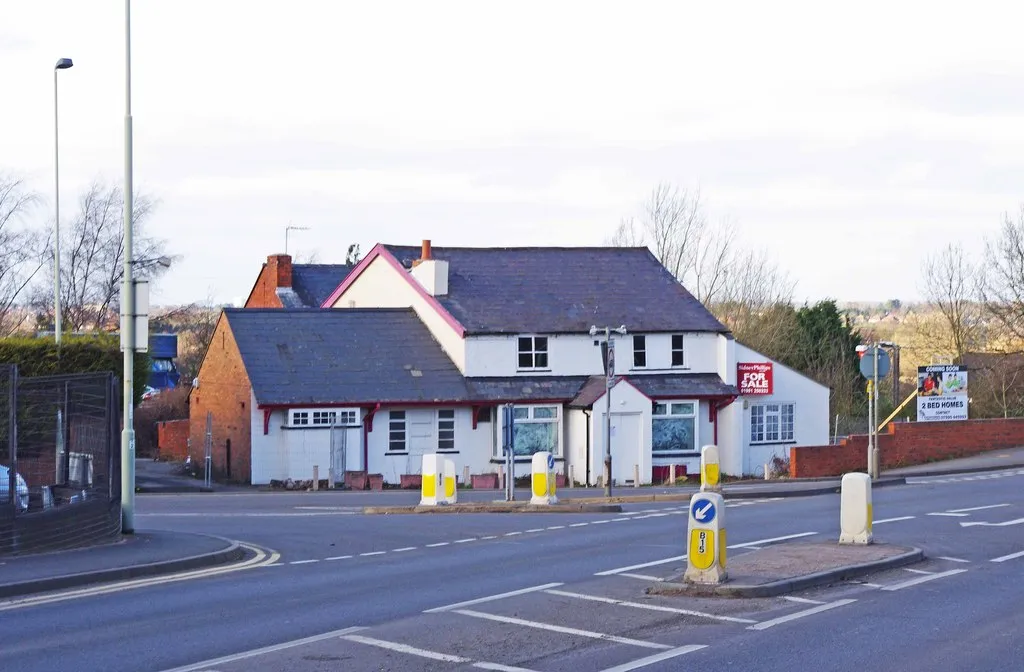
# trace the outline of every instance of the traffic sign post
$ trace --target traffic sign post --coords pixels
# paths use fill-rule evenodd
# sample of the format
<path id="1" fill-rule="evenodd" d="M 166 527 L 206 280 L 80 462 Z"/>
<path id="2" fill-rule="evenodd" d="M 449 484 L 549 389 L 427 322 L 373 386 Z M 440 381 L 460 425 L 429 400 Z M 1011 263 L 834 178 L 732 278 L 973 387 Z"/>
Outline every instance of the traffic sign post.
<path id="1" fill-rule="evenodd" d="M 700 490 L 704 492 L 708 491 L 717 492 L 721 491 L 720 478 L 719 449 L 716 445 L 709 444 L 702 448 L 700 465 L 701 485 Z"/>
<path id="2" fill-rule="evenodd" d="M 727 577 L 726 564 L 726 532 L 724 519 L 725 511 L 724 499 L 720 494 L 712 492 L 702 492 L 693 495 L 690 501 L 688 521 L 688 541 L 687 564 L 684 580 L 692 583 L 715 584 L 725 581 Z"/>
<path id="3" fill-rule="evenodd" d="M 868 472 L 874 479 L 879 477 L 879 454 L 877 430 L 877 422 L 878 380 L 889 374 L 891 367 L 891 360 L 887 351 L 876 343 L 866 348 L 860 353 L 859 371 L 868 381 L 868 447 L 867 464 Z"/>
<path id="4" fill-rule="evenodd" d="M 840 516 L 841 527 L 840 544 L 871 544 L 873 540 L 872 526 L 873 522 L 872 483 L 870 476 L 860 472 L 853 472 L 844 475 L 841 482 L 841 509 Z"/>
<path id="5" fill-rule="evenodd" d="M 547 505 L 557 503 L 555 466 L 554 457 L 549 451 L 534 453 L 532 460 L 531 488 L 532 492 L 531 504 L 538 505 Z"/>

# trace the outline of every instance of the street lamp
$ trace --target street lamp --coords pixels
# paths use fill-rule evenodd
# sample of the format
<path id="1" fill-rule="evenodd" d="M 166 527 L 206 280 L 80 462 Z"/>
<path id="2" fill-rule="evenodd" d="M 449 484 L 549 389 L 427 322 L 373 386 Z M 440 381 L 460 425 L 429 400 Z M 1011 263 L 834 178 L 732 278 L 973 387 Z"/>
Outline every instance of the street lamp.
<path id="1" fill-rule="evenodd" d="M 58 346 L 61 342 L 62 325 L 60 299 L 60 230 L 59 199 L 59 177 L 58 106 L 58 72 L 73 67 L 73 61 L 68 58 L 60 58 L 54 66 L 54 134 L 55 156 L 54 170 L 55 188 L 55 231 L 54 254 L 54 281 L 55 341 Z"/>
<path id="2" fill-rule="evenodd" d="M 285 254 L 288 254 L 288 235 L 290 230 L 309 230 L 309 227 L 288 225 L 285 229 Z"/>
<path id="3" fill-rule="evenodd" d="M 601 329 L 592 325 L 588 333 L 593 337 L 604 331 L 604 339 L 603 343 L 607 353 L 606 358 L 605 424 L 604 431 L 605 459 L 605 495 L 610 498 L 612 494 L 611 488 L 612 476 L 611 435 L 610 397 L 614 376 L 614 342 L 610 336 L 613 331 L 621 335 L 627 335 L 627 328 L 623 325 L 617 328 L 605 327 Z"/>
<path id="4" fill-rule="evenodd" d="M 121 441 L 121 490 L 122 534 L 134 534 L 135 451 L 134 408 L 133 392 L 134 387 L 135 317 L 135 296 L 133 276 L 133 188 L 131 90 L 130 21 L 130 0 L 125 0 L 125 108 L 124 127 L 125 135 L 124 158 L 124 192 L 123 231 L 125 251 L 124 255 L 122 297 L 122 348 L 124 353 L 123 366 L 123 425 Z"/>

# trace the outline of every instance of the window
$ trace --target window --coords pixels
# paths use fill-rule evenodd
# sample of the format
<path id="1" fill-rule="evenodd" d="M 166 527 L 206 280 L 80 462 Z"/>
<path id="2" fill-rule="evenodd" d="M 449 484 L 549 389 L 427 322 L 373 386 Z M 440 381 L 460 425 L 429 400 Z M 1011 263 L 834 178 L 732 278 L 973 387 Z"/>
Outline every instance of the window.
<path id="1" fill-rule="evenodd" d="M 643 368 L 647 366 L 646 349 L 646 337 L 643 335 L 633 335 L 633 368 Z"/>
<path id="2" fill-rule="evenodd" d="M 438 429 L 437 434 L 439 451 L 451 451 L 455 450 L 455 410 L 438 410 Z"/>
<path id="3" fill-rule="evenodd" d="M 388 452 L 406 452 L 406 415 L 405 411 L 389 411 L 389 437 Z"/>
<path id="4" fill-rule="evenodd" d="M 671 367 L 680 367 L 684 366 L 683 334 L 673 334 L 671 337 Z"/>
<path id="5" fill-rule="evenodd" d="M 751 428 L 750 437 L 751 443 L 794 442 L 794 404 L 790 403 L 751 404 Z"/>
<path id="6" fill-rule="evenodd" d="M 696 417 L 698 405 L 695 401 L 672 402 L 655 402 L 653 407 L 652 430 L 652 453 L 672 453 L 697 452 Z"/>
<path id="7" fill-rule="evenodd" d="M 355 409 L 302 409 L 300 410 L 291 410 L 289 426 L 296 427 L 316 427 L 349 426 L 358 424 L 359 411 Z"/>
<path id="8" fill-rule="evenodd" d="M 548 338 L 540 336 L 518 337 L 518 369 L 548 369 Z"/>
<path id="9" fill-rule="evenodd" d="M 554 455 L 560 455 L 559 426 L 559 406 L 520 406 L 514 408 L 513 443 L 515 456 L 530 456 L 538 452 L 550 452 Z M 498 456 L 501 456 L 502 447 L 499 442 L 496 448 Z"/>

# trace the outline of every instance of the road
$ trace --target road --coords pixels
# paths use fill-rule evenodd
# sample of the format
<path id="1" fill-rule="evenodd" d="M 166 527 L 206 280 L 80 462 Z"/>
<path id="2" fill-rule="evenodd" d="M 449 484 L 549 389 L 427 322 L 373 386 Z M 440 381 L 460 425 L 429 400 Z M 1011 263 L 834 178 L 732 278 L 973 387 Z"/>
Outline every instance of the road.
<path id="1" fill-rule="evenodd" d="M 137 497 L 137 527 L 213 533 L 262 547 L 266 553 L 247 566 L 2 602 L 0 668 L 27 672 L 58 669 L 115 672 L 242 672 L 346 670 L 533 670 L 538 672 L 710 670 L 877 669 L 930 672 L 939 669 L 1019 670 L 1024 657 L 1023 573 L 1024 565 L 1024 470 L 937 478 L 910 478 L 907 485 L 874 490 L 875 540 L 922 547 L 929 558 L 922 564 L 791 596 L 756 600 L 650 596 L 643 589 L 683 568 L 686 502 L 625 505 L 623 514 L 491 514 L 367 516 L 357 513 L 344 493 L 152 495 Z M 838 539 L 838 496 L 735 500 L 727 505 L 730 557 L 773 542 Z"/>

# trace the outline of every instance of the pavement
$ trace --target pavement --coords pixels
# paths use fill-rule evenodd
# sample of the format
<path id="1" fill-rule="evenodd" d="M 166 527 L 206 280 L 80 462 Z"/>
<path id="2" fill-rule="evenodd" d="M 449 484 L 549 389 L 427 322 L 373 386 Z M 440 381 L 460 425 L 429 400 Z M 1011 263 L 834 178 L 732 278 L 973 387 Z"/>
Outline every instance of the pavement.
<path id="1" fill-rule="evenodd" d="M 216 566 L 241 560 L 247 551 L 237 543 L 215 535 L 147 528 L 114 544 L 50 553 L 0 559 L 0 597 L 10 597 L 79 586 Z M 637 488 L 615 487 L 612 499 L 604 497 L 602 488 L 562 488 L 558 493 L 563 502 L 557 509 L 529 506 L 529 489 L 516 490 L 517 505 L 497 501 L 504 492 L 491 490 L 460 490 L 458 507 L 418 507 L 419 491 L 389 490 L 376 492 L 324 491 L 317 493 L 278 491 L 281 495 L 330 497 L 333 506 L 313 506 L 296 508 L 321 508 L 323 514 L 388 513 L 544 513 L 554 517 L 559 513 L 586 514 L 622 512 L 621 504 L 686 501 L 700 489 L 696 486 L 656 487 Z M 242 496 L 248 507 L 253 499 L 244 495 L 260 495 L 268 491 L 249 487 L 217 484 L 210 488 L 181 472 L 179 464 L 139 458 L 135 476 L 143 491 L 135 501 L 150 496 L 205 493 Z M 887 470 L 872 486 L 876 488 L 905 484 L 908 478 L 1024 468 L 1024 447 L 944 462 Z M 728 500 L 757 500 L 812 496 L 839 492 L 840 479 L 782 479 L 766 481 L 745 481 L 723 484 L 723 495 Z M 774 578 L 776 585 L 765 588 L 753 571 L 721 592 L 743 592 L 734 586 L 758 586 L 747 591 L 777 594 L 786 581 L 804 581 L 800 563 L 793 563 L 793 576 Z M 834 575 L 851 575 L 858 572 L 857 563 L 832 568 Z M 740 577 L 749 558 L 738 560 Z M 254 511 L 253 516 L 276 515 Z M 897 564 L 908 559 L 900 555 Z M 182 516 L 195 515 L 183 510 Z M 878 562 L 877 557 L 863 562 Z"/>

